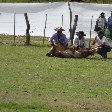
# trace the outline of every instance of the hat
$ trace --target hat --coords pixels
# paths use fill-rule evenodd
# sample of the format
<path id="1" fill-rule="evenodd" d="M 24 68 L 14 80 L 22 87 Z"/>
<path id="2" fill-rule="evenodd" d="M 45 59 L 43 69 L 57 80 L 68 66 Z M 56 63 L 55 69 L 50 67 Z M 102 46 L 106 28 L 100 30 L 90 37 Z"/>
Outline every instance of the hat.
<path id="1" fill-rule="evenodd" d="M 97 34 L 100 35 L 100 34 L 104 35 L 104 33 L 101 29 Z"/>
<path id="2" fill-rule="evenodd" d="M 56 27 L 58 28 L 54 29 L 56 31 L 66 31 L 61 27 Z"/>
<path id="3" fill-rule="evenodd" d="M 101 15 L 106 13 L 102 12 Z"/>
<path id="4" fill-rule="evenodd" d="M 85 35 L 83 31 L 76 32 L 76 33 L 79 37 L 81 35 L 82 36 L 86 36 L 86 33 Z"/>

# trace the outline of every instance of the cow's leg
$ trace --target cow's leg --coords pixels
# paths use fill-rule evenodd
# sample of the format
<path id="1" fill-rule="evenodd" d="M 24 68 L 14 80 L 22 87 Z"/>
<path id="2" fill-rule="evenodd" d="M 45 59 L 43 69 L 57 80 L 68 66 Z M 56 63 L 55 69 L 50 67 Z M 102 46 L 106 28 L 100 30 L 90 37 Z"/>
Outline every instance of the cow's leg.
<path id="1" fill-rule="evenodd" d="M 54 47 L 51 47 L 50 51 L 45 55 L 47 56 L 54 56 L 55 52 Z"/>
<path id="2" fill-rule="evenodd" d="M 79 53 L 80 51 L 79 57 L 81 58 L 85 58 L 91 55 L 94 55 L 96 53 L 97 49 L 92 49 L 90 50 L 80 50 Z"/>
<path id="3" fill-rule="evenodd" d="M 55 55 L 56 57 L 65 58 L 66 56 L 61 52 L 56 52 Z"/>

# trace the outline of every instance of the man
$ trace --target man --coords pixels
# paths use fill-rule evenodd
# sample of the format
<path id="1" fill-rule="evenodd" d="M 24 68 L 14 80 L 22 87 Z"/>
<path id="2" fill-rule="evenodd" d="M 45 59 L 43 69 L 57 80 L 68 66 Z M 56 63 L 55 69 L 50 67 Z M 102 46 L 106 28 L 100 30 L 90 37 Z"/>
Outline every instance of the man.
<path id="1" fill-rule="evenodd" d="M 104 35 L 103 31 L 99 31 L 98 34 L 93 41 L 92 45 L 95 45 L 96 42 L 98 45 L 98 49 L 97 53 L 102 56 L 102 58 L 106 59 L 107 57 L 107 52 L 110 52 L 111 50 L 110 44 L 106 37 Z"/>
<path id="2" fill-rule="evenodd" d="M 107 37 L 111 39 L 112 39 L 112 12 L 111 10 L 111 15 L 108 19 L 108 28 L 106 34 L 107 32 Z"/>
<path id="3" fill-rule="evenodd" d="M 86 36 L 83 31 L 76 32 L 76 35 L 74 36 L 73 43 L 73 47 L 75 50 L 82 49 L 88 49 L 88 46 L 84 37 L 85 36 Z"/>
<path id="4" fill-rule="evenodd" d="M 111 15 L 108 19 L 108 28 L 112 28 L 112 12 L 111 10 Z"/>
<path id="5" fill-rule="evenodd" d="M 66 36 L 63 32 L 62 34 L 62 31 L 66 31 L 61 27 L 58 27 L 55 29 L 56 33 L 52 35 L 53 36 L 49 38 L 49 42 L 50 42 L 52 46 L 58 44 L 56 45 L 61 44 L 62 45 L 64 49 L 66 49 L 68 44 L 68 41 Z M 54 50 L 53 46 L 50 51 L 48 51 L 50 52 L 45 55 L 49 56 L 53 56 Z"/>
<path id="6" fill-rule="evenodd" d="M 102 12 L 97 20 L 96 19 L 95 31 L 104 30 L 105 30 L 106 27 L 107 29 L 107 22 L 105 17 L 105 13 L 103 12 Z"/>

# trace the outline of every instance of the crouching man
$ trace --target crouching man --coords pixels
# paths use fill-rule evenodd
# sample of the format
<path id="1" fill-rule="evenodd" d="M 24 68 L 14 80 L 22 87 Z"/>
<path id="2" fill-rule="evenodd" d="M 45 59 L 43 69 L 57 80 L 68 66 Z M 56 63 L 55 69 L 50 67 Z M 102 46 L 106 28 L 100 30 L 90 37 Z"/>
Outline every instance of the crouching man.
<path id="1" fill-rule="evenodd" d="M 73 43 L 73 49 L 75 50 L 84 49 L 88 49 L 88 46 L 84 36 L 86 36 L 86 33 L 85 35 L 83 31 L 76 32 L 76 35 L 74 36 Z"/>
<path id="2" fill-rule="evenodd" d="M 98 48 L 97 53 L 103 57 L 101 58 L 105 58 L 106 60 L 107 56 L 107 52 L 110 52 L 111 50 L 110 44 L 106 37 L 105 37 L 103 32 L 101 31 L 99 31 L 98 34 L 94 39 L 92 45 L 95 45 L 96 42 L 98 44 Z"/>
<path id="3" fill-rule="evenodd" d="M 49 38 L 49 42 L 51 43 L 52 47 L 50 50 L 46 55 L 47 56 L 54 56 L 55 54 L 55 50 L 53 46 L 54 45 L 56 45 L 61 44 L 64 49 L 66 49 L 68 45 L 68 40 L 65 34 L 61 32 L 64 31 L 65 31 L 62 27 L 58 27 L 55 29 L 56 33 L 52 35 L 53 36 Z"/>

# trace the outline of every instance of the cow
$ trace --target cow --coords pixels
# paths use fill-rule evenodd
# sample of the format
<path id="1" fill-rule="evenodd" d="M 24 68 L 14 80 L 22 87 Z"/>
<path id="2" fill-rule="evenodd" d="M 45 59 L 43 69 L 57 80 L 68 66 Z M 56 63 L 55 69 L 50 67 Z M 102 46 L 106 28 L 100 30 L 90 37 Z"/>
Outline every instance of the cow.
<path id="1" fill-rule="evenodd" d="M 66 50 L 61 44 L 57 43 L 59 44 L 54 44 L 52 47 L 52 52 L 49 53 L 51 54 L 47 53 L 46 55 L 52 57 L 68 58 L 85 58 L 91 55 L 93 55 L 97 52 L 98 48 L 88 49 L 83 49 L 75 50 L 71 47 L 67 47 Z"/>

